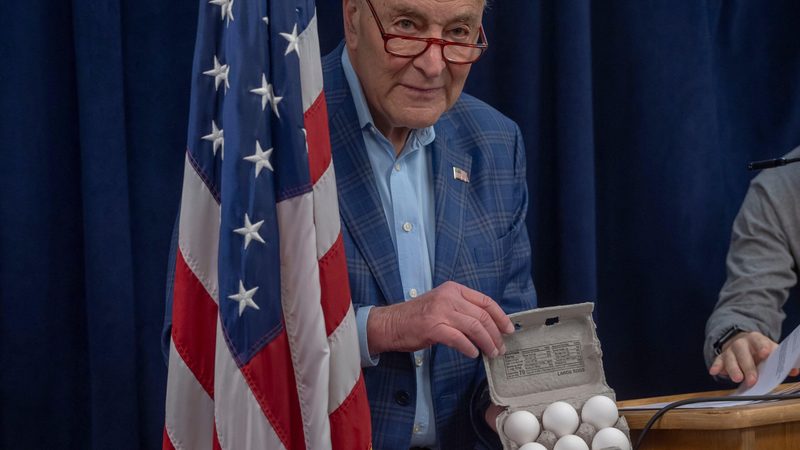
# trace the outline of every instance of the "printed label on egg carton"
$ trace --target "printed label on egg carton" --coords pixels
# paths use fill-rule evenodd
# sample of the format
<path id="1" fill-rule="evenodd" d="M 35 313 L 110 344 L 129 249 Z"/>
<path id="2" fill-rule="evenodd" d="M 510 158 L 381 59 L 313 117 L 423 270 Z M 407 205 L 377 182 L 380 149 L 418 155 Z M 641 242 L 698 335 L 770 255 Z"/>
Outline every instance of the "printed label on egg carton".
<path id="1" fill-rule="evenodd" d="M 494 359 L 483 356 L 492 402 L 506 408 L 498 417 L 496 426 L 505 450 L 520 450 L 525 442 L 516 443 L 506 435 L 503 427 L 510 415 L 517 411 L 527 411 L 533 414 L 541 427 L 546 407 L 556 402 L 565 402 L 573 407 L 579 419 L 579 425 L 573 434 L 580 436 L 587 446 L 582 448 L 577 442 L 559 444 L 558 450 L 578 450 L 584 448 L 592 448 L 592 441 L 600 430 L 580 419 L 584 403 L 597 394 L 616 400 L 614 391 L 607 385 L 602 363 L 602 353 L 592 317 L 593 302 L 536 309 L 509 315 L 518 330 L 514 333 L 503 338 L 508 352 Z M 554 450 L 559 437 L 543 426 L 535 441 L 548 450 Z M 613 427 L 623 432 L 630 446 L 629 429 L 624 417 L 619 417 Z M 618 439 L 620 434 L 615 431 L 609 431 L 597 436 L 599 442 L 605 439 Z M 527 450 L 541 447 L 529 446 L 521 450 Z M 620 448 L 625 449 L 624 443 Z"/>

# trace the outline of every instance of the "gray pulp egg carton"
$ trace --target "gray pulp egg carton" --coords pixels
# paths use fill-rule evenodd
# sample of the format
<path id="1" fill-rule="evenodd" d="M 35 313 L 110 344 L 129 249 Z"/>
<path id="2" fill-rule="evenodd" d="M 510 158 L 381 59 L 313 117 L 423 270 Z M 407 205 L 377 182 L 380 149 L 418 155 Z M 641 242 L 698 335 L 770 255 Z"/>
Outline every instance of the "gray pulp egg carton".
<path id="1" fill-rule="evenodd" d="M 596 395 L 604 395 L 616 401 L 614 390 L 607 385 L 602 362 L 602 350 L 595 330 L 596 326 L 592 317 L 593 302 L 543 308 L 516 313 L 509 316 L 517 329 L 513 334 L 504 336 L 504 340 L 507 350 L 505 355 L 494 358 L 483 357 L 491 399 L 497 405 L 506 407 L 498 417 L 496 423 L 499 436 L 505 450 L 515 450 L 519 447 L 503 434 L 503 424 L 508 415 L 519 410 L 526 410 L 534 414 L 541 424 L 543 412 L 547 406 L 556 401 L 563 401 L 570 404 L 577 410 L 579 415 L 584 402 Z M 630 438 L 629 427 L 622 415 L 615 426 Z M 540 442 L 552 450 L 552 443 Z"/>

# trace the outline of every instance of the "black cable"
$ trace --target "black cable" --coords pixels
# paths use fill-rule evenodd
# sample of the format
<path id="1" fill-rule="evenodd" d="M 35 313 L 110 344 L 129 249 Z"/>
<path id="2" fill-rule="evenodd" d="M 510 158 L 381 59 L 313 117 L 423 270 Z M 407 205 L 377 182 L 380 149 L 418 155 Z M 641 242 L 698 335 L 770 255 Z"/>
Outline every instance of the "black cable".
<path id="1" fill-rule="evenodd" d="M 733 401 L 737 402 L 752 401 L 782 400 L 795 399 L 800 399 L 800 392 L 793 394 L 771 395 L 737 396 L 701 397 L 682 400 L 671 403 L 661 408 L 651 417 L 642 430 L 633 448 L 635 450 L 639 449 L 647 433 L 652 427 L 658 419 L 671 409 L 688 404 L 704 402 L 729 402 Z"/>

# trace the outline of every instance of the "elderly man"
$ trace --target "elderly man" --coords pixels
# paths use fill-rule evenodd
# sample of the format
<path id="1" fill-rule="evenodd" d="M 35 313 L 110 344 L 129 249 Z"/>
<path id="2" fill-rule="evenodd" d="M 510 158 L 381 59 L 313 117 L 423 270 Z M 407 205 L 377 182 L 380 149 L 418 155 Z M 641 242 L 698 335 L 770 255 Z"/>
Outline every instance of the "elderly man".
<path id="1" fill-rule="evenodd" d="M 518 126 L 491 107 L 461 92 L 470 69 L 488 45 L 481 25 L 484 0 L 343 0 L 345 42 L 323 60 L 325 89 L 352 296 L 357 313 L 362 360 L 371 411 L 375 449 L 407 449 L 411 447 L 458 449 L 475 448 L 478 439 L 470 418 L 470 399 L 486 377 L 478 350 L 493 358 L 505 352 L 501 336 L 515 329 L 505 313 L 532 308 L 537 303 L 530 273 L 530 247 L 525 225 L 527 206 L 524 148 Z M 498 409 L 490 407 L 476 415 L 492 424 Z"/>

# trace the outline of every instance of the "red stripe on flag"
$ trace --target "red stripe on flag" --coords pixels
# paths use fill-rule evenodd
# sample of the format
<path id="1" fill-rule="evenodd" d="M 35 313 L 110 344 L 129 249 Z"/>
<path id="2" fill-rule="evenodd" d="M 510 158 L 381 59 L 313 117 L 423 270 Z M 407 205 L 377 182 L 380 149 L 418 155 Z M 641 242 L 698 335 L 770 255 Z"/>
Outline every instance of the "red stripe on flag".
<path id="1" fill-rule="evenodd" d="M 162 450 L 176 450 L 170 439 L 165 425 L 164 430 L 162 444 Z"/>
<path id="2" fill-rule="evenodd" d="M 363 376 L 361 375 L 350 394 L 338 408 L 330 414 L 332 449 L 337 450 L 365 450 L 372 449 L 371 436 L 371 422 Z"/>
<path id="3" fill-rule="evenodd" d="M 324 94 L 320 94 L 311 106 L 304 112 L 304 123 L 306 130 L 306 137 L 309 153 L 309 167 L 312 184 L 315 184 L 325 172 L 330 164 L 331 160 L 331 152 L 330 147 L 328 118 L 326 102 Z"/>
<path id="4" fill-rule="evenodd" d="M 222 450 L 217 431 L 216 426 L 216 424 L 215 424 L 213 432 L 212 450 Z"/>
<path id="5" fill-rule="evenodd" d="M 217 305 L 191 270 L 186 263 L 180 250 L 176 259 L 173 302 L 173 311 L 172 340 L 178 353 L 207 393 L 213 400 L 214 392 L 215 342 L 216 336 Z"/>
<path id="6" fill-rule="evenodd" d="M 339 325 L 350 309 L 350 290 L 342 234 L 340 233 L 334 243 L 325 255 L 319 260 L 321 292 L 322 296 L 321 300 L 325 321 L 326 333 L 329 337 Z"/>
<path id="7" fill-rule="evenodd" d="M 272 427 L 286 449 L 299 450 L 305 449 L 305 443 L 302 419 L 292 361 L 285 328 L 281 333 L 255 355 L 247 365 L 241 367 L 241 371 L 247 383 Z"/>

